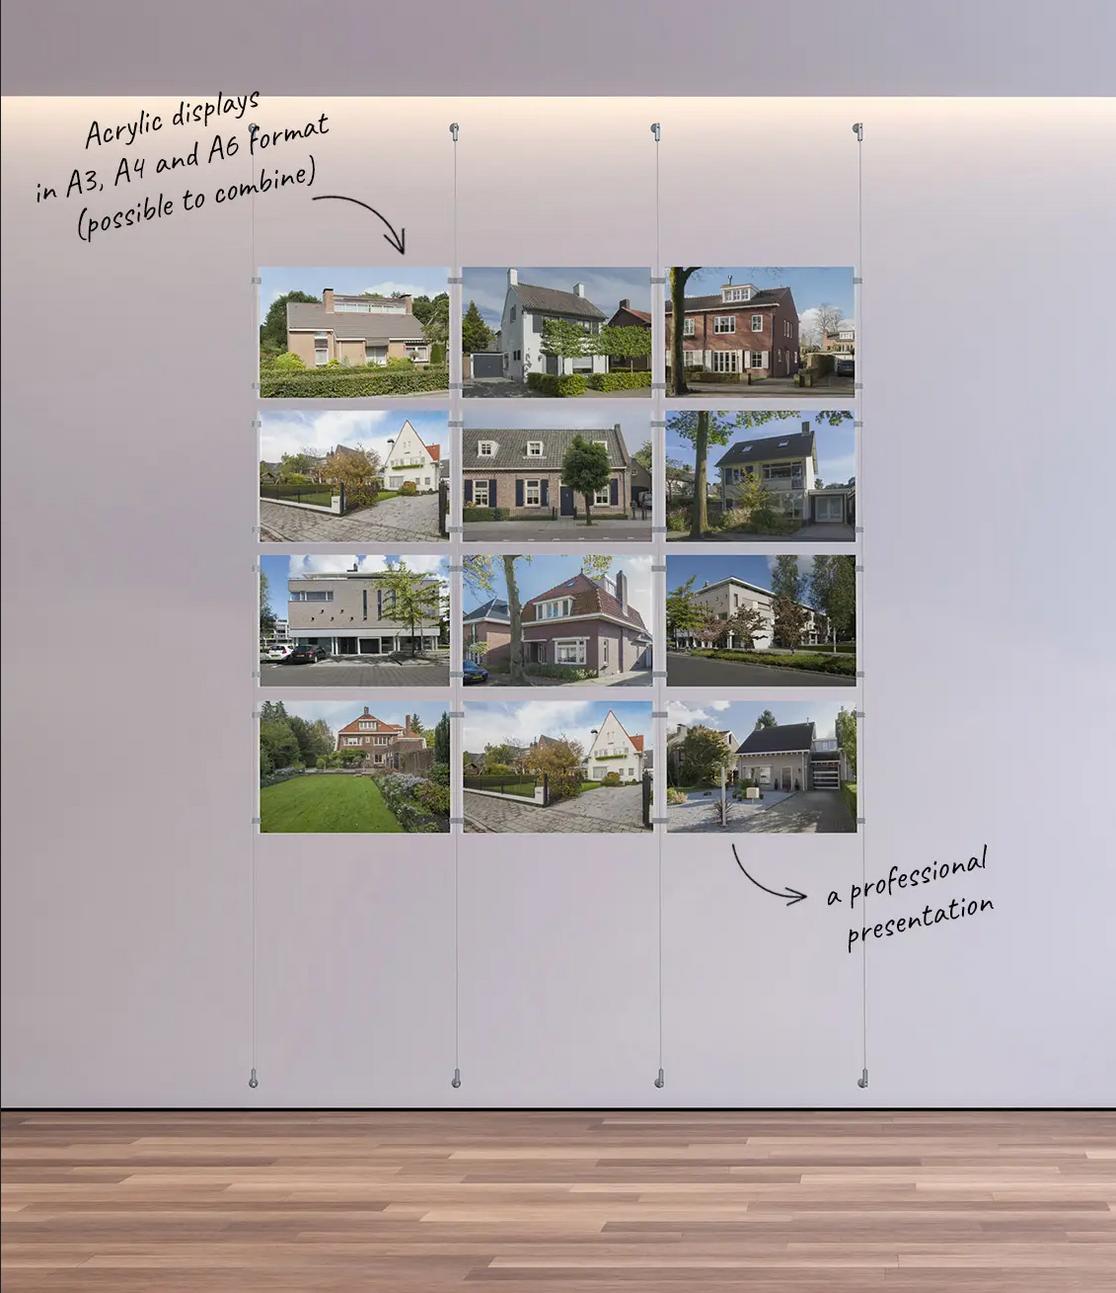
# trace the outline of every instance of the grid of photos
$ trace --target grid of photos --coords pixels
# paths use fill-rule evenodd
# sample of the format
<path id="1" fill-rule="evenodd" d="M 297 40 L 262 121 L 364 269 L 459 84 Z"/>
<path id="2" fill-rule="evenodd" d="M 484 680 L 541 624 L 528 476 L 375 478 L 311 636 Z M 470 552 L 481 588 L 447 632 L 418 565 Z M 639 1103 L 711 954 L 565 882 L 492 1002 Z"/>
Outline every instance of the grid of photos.
<path id="1" fill-rule="evenodd" d="M 671 267 L 658 311 L 653 308 L 651 270 L 637 267 L 505 266 L 463 269 L 460 318 L 452 317 L 448 269 L 400 267 L 262 269 L 259 274 L 259 635 L 260 831 L 271 833 L 468 833 L 855 833 L 858 628 L 854 271 L 839 267 Z M 448 352 L 460 344 L 463 386 L 450 399 Z M 652 387 L 652 365 L 665 356 L 665 386 Z M 656 809 L 655 781 L 667 791 Z"/>

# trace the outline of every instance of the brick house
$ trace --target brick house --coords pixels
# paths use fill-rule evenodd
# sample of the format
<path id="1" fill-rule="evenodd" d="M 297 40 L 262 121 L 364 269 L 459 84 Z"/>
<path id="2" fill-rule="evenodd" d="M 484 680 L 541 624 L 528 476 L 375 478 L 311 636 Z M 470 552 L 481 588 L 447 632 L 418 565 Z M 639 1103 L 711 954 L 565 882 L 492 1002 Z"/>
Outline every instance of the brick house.
<path id="1" fill-rule="evenodd" d="M 409 359 L 422 364 L 431 362 L 431 344 L 425 340 L 422 324 L 414 317 L 412 296 L 386 297 L 369 294 L 341 294 L 325 287 L 321 303 L 287 302 L 287 349 L 301 358 L 307 367 L 323 366 L 334 359 L 347 366 L 384 365 L 390 359 Z"/>
<path id="2" fill-rule="evenodd" d="M 384 572 L 363 572 L 352 570 L 338 573 L 311 573 L 290 577 L 288 581 L 288 617 L 290 638 L 294 643 L 322 646 L 332 655 L 369 657 L 411 652 L 412 646 L 410 624 L 391 619 L 392 594 L 384 585 Z M 441 620 L 431 615 L 415 626 L 416 650 L 431 651 L 438 647 L 441 637 Z M 436 586 L 442 582 L 431 576 L 427 582 Z"/>
<path id="3" fill-rule="evenodd" d="M 425 762 L 422 754 L 428 749 L 424 736 L 412 729 L 412 718 L 407 714 L 403 725 L 386 722 L 371 714 L 366 705 L 361 715 L 338 730 L 336 749 L 340 752 L 353 749 L 364 750 L 363 767 L 414 771 Z"/>
<path id="4" fill-rule="evenodd" d="M 801 366 L 798 313 L 789 287 L 760 289 L 751 284 L 735 284 L 729 281 L 714 295 L 686 297 L 682 331 L 685 366 L 724 376 L 751 377 L 792 377 Z M 672 301 L 666 300 L 666 363 L 670 368 L 673 330 Z"/>
<path id="5" fill-rule="evenodd" d="M 652 316 L 650 312 L 631 308 L 630 298 L 624 298 L 619 301 L 617 309 L 607 323 L 608 327 L 638 327 L 652 330 Z M 651 368 L 651 359 L 648 355 L 633 360 L 631 363 L 624 361 L 618 363 L 617 367 L 627 370 L 643 371 Z"/>
<path id="6" fill-rule="evenodd" d="M 601 677 L 651 668 L 651 637 L 639 612 L 628 603 L 627 577 L 620 569 L 613 580 L 606 576 L 596 581 L 581 573 L 526 601 L 521 612 L 524 664 L 555 664 L 596 670 Z"/>
<path id="7" fill-rule="evenodd" d="M 463 645 L 466 658 L 493 665 L 507 663 L 510 657 L 510 614 L 507 601 L 497 598 L 492 598 L 463 616 Z"/>
<path id="8" fill-rule="evenodd" d="M 598 492 L 593 504 L 593 515 L 624 518 L 628 513 L 631 498 L 630 457 L 618 424 L 600 429 L 490 429 L 466 428 L 463 434 L 463 502 L 467 522 L 469 507 L 502 508 L 510 518 L 529 519 L 584 516 L 584 501 L 561 482 L 562 461 L 577 435 L 606 447 L 611 471 L 609 483 Z"/>

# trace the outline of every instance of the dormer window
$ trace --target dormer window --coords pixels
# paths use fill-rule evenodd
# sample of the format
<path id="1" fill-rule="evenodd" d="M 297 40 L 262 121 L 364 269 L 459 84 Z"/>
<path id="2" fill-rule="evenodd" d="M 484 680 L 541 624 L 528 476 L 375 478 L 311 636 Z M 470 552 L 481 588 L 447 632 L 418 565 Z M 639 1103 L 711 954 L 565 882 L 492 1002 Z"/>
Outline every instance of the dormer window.
<path id="1" fill-rule="evenodd" d="M 722 301 L 729 302 L 749 301 L 753 297 L 754 288 L 750 285 L 725 285 L 722 289 Z"/>
<path id="2" fill-rule="evenodd" d="M 496 442 L 489 440 L 483 440 L 478 442 L 477 451 L 479 457 L 491 457 L 495 455 L 496 449 Z"/>
<path id="3" fill-rule="evenodd" d="M 537 609 L 537 618 L 542 619 L 558 618 L 567 616 L 572 613 L 572 598 L 560 598 L 539 603 Z"/>
<path id="4" fill-rule="evenodd" d="M 608 443 L 607 439 L 594 439 L 593 444 L 599 446 L 608 449 Z"/>
<path id="5" fill-rule="evenodd" d="M 543 457 L 543 441 L 527 441 L 527 456 L 532 457 Z"/>

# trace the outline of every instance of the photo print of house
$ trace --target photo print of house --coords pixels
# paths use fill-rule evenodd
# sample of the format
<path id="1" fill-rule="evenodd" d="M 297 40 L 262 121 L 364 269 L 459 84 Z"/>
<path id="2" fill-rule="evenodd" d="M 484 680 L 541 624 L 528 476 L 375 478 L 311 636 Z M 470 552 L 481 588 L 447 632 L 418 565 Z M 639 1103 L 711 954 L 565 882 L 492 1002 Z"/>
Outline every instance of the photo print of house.
<path id="1" fill-rule="evenodd" d="M 775 539 L 797 542 L 855 542 L 856 466 L 854 418 L 850 410 L 834 410 L 805 414 L 792 411 L 690 410 L 668 412 L 666 422 L 667 540 L 752 542 Z"/>
<path id="2" fill-rule="evenodd" d="M 440 541 L 448 537 L 449 443 L 447 411 L 324 410 L 320 412 L 291 411 L 273 408 L 262 410 L 260 417 L 260 542 L 359 542 Z"/>
<path id="3" fill-rule="evenodd" d="M 595 554 L 580 556 L 540 556 L 503 553 L 465 556 L 463 578 L 465 600 L 463 649 L 467 684 L 533 686 L 589 683 L 608 686 L 647 686 L 651 685 L 652 633 L 651 558 Z"/>
<path id="4" fill-rule="evenodd" d="M 652 719 L 650 702 L 473 702 L 466 700 L 462 752 L 465 830 L 476 832 L 548 833 L 624 833 L 651 830 Z"/>
<path id="5" fill-rule="evenodd" d="M 854 555 L 769 556 L 676 555 L 667 557 L 666 586 L 667 679 L 670 687 L 854 687 L 856 683 L 856 576 Z"/>
<path id="6" fill-rule="evenodd" d="M 429 555 L 381 555 L 293 554 L 260 557 L 260 682 L 263 687 L 428 687 L 449 685 L 448 558 Z"/>
<path id="7" fill-rule="evenodd" d="M 444 704 L 421 701 L 359 703 L 355 701 L 304 702 L 286 699 L 263 701 L 259 721 L 260 773 L 259 812 L 261 833 L 440 833 L 449 831 L 451 751 L 450 720 Z"/>
<path id="8" fill-rule="evenodd" d="M 259 393 L 262 398 L 314 399 L 323 398 L 405 397 L 433 393 L 448 393 L 447 349 L 449 334 L 448 270 L 444 268 L 402 267 L 336 267 L 260 268 L 259 275 Z"/>
<path id="9" fill-rule="evenodd" d="M 649 268 L 565 267 L 466 267 L 463 272 L 463 304 L 464 394 L 468 397 L 650 397 L 652 329 Z"/>
<path id="10" fill-rule="evenodd" d="M 665 312 L 665 336 L 668 397 L 707 395 L 747 398 L 853 396 L 855 376 L 854 284 L 852 267 L 794 267 L 723 266 L 719 267 L 672 267 L 668 272 Z M 674 329 L 676 313 L 683 319 L 680 329 Z"/>
<path id="11" fill-rule="evenodd" d="M 641 407 L 581 405 L 547 413 L 542 406 L 487 404 L 467 407 L 462 442 L 463 518 L 466 542 L 534 540 L 650 541 L 651 535 L 652 447 L 649 411 Z"/>
<path id="12" fill-rule="evenodd" d="M 669 832 L 851 833 L 857 830 L 857 723 L 853 705 L 836 702 L 679 702 L 669 702 L 666 747 L 667 815 Z"/>

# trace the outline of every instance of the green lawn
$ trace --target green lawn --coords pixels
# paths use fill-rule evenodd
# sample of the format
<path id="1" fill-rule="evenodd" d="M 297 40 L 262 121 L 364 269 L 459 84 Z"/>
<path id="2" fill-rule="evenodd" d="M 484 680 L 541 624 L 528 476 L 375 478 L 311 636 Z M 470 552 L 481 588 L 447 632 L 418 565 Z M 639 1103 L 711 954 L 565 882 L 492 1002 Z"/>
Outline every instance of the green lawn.
<path id="1" fill-rule="evenodd" d="M 329 832 L 399 833 L 402 829 L 372 778 L 358 775 L 319 774 L 302 776 L 260 789 L 260 831 L 306 833 Z"/>

